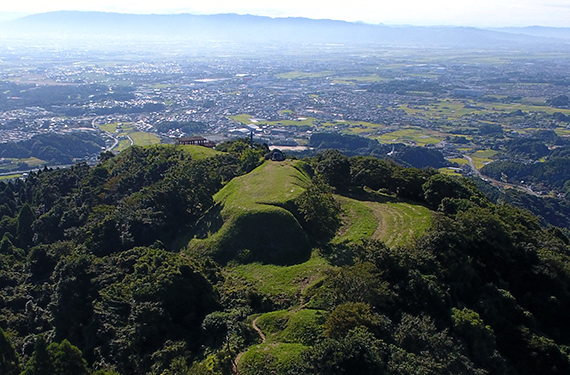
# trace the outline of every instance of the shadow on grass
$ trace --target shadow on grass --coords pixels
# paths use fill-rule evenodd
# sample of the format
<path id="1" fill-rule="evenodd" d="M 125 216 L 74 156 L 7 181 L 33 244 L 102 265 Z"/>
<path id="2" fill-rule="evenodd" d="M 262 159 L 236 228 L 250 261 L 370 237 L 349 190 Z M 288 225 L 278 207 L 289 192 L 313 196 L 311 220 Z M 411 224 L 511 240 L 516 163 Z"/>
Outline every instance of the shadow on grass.
<path id="1" fill-rule="evenodd" d="M 195 228 L 192 232 L 193 237 L 200 239 L 204 239 L 208 237 L 217 232 L 221 228 L 224 223 L 221 213 L 222 209 L 222 205 L 216 204 L 206 212 L 202 218 L 198 221 Z"/>
<path id="2" fill-rule="evenodd" d="M 204 239 L 219 231 L 224 223 L 221 213 L 222 207 L 219 203 L 207 210 L 206 213 L 198 221 L 195 226 L 182 233 L 182 235 L 174 241 L 173 246 L 174 250 L 178 251 L 187 246 L 188 244 L 193 238 Z"/>

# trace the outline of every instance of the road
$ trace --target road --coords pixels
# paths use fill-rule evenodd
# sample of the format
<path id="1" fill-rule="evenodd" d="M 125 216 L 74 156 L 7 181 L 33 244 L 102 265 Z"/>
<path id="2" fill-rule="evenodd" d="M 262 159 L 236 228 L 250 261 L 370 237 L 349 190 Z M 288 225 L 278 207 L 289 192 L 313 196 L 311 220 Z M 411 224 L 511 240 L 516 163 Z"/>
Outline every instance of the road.
<path id="1" fill-rule="evenodd" d="M 462 155 L 468 161 L 469 165 L 475 174 L 483 180 L 491 182 L 491 184 L 498 187 L 507 188 L 513 188 L 521 190 L 527 193 L 535 196 L 540 197 L 540 195 L 536 193 L 530 188 L 525 186 L 508 183 L 502 182 L 483 175 L 480 172 L 475 166 L 472 158 L 467 155 Z"/>
<path id="2" fill-rule="evenodd" d="M 106 131 L 104 131 L 108 136 L 114 140 L 114 143 L 110 146 L 105 149 L 105 151 L 110 151 L 114 149 L 118 144 L 119 143 L 119 139 L 113 133 Z M 97 124 L 96 121 L 99 117 L 100 116 L 97 116 L 92 119 L 91 123 L 93 128 L 101 130 Z M 132 146 L 133 142 L 132 139 L 129 137 Z"/>

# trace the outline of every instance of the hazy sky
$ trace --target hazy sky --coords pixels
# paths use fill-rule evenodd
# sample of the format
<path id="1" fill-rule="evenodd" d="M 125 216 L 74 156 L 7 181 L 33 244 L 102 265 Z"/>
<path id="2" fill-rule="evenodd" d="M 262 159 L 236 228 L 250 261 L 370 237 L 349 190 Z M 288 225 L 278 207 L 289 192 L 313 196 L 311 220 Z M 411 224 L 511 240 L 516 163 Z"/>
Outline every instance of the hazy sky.
<path id="1" fill-rule="evenodd" d="M 231 13 L 264 15 L 273 17 L 296 16 L 390 24 L 490 26 L 526 26 L 535 25 L 565 27 L 570 27 L 570 0 L 410 0 L 281 0 L 277 1 L 259 0 L 83 0 L 26 0 L 8 1 L 4 0 L 0 6 L 0 11 L 37 13 L 58 10 L 89 10 L 134 13 L 191 13 L 198 14 Z"/>

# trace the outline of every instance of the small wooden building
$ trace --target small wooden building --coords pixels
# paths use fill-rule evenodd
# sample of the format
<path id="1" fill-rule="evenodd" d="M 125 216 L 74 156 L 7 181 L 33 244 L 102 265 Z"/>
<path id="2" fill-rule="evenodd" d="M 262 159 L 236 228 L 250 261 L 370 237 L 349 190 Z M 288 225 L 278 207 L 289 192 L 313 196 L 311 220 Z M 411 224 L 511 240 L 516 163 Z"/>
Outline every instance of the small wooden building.
<path id="1" fill-rule="evenodd" d="M 213 142 L 205 138 L 198 136 L 194 136 L 190 137 L 185 137 L 177 138 L 176 143 L 178 145 L 198 145 L 211 148 L 214 148 L 216 144 Z"/>

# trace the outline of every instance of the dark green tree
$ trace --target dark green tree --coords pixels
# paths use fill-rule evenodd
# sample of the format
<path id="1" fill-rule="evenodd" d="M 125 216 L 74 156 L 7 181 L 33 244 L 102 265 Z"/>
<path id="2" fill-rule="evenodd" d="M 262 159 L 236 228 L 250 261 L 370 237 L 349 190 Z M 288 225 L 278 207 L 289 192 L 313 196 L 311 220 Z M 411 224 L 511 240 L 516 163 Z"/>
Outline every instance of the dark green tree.
<path id="1" fill-rule="evenodd" d="M 53 360 L 48 350 L 48 346 L 43 335 L 39 335 L 35 340 L 34 351 L 31 358 L 26 365 L 24 371 L 21 375 L 55 375 L 55 369 Z"/>
<path id="2" fill-rule="evenodd" d="M 325 183 L 337 189 L 343 189 L 349 186 L 351 177 L 350 164 L 348 158 L 339 151 L 335 149 L 330 149 L 318 154 L 315 158 L 315 170 L 318 175 L 321 176 Z"/>
<path id="3" fill-rule="evenodd" d="M 319 241 L 328 241 L 333 238 L 341 225 L 341 209 L 340 205 L 335 199 L 329 187 L 317 176 L 308 185 L 305 190 L 295 201 L 296 208 L 302 216 L 302 222 L 304 227 L 313 238 Z"/>
<path id="4" fill-rule="evenodd" d="M 76 347 L 70 344 L 67 340 L 63 340 L 60 344 L 54 343 L 50 344 L 47 349 L 53 361 L 54 375 L 90 375 L 87 365 L 87 362 L 83 359 L 81 351 Z"/>
<path id="5" fill-rule="evenodd" d="M 433 207 L 431 208 L 437 208 L 444 198 L 450 198 L 467 199 L 472 195 L 471 191 L 455 178 L 438 173 L 429 178 L 422 186 L 425 201 Z"/>
<path id="6" fill-rule="evenodd" d="M 19 360 L 14 347 L 8 335 L 0 327 L 0 373 L 4 375 L 16 375 L 20 374 L 21 369 L 19 364 Z"/>
<path id="7" fill-rule="evenodd" d="M 351 178 L 351 186 L 368 187 L 374 190 L 376 190 L 389 187 L 389 183 L 392 176 L 393 168 L 385 161 L 372 157 L 357 156 L 349 158 Z"/>
<path id="8" fill-rule="evenodd" d="M 32 244 L 33 234 L 32 225 L 35 219 L 35 216 L 33 211 L 29 204 L 25 203 L 21 208 L 17 216 L 16 237 L 17 242 L 19 247 L 26 248 Z"/>

